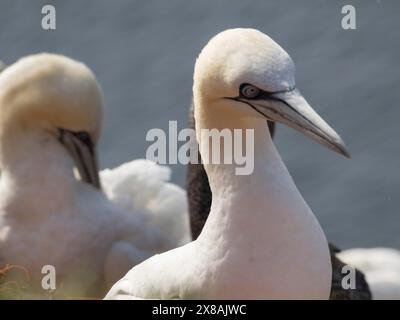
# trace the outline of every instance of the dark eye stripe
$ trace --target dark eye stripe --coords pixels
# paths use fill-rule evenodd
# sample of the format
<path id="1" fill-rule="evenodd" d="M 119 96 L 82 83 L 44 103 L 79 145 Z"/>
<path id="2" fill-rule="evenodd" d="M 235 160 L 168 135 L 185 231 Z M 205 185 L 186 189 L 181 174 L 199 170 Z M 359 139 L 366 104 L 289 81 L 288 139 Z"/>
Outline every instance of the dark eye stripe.
<path id="1" fill-rule="evenodd" d="M 67 131 L 72 134 L 82 143 L 88 147 L 91 152 L 94 148 L 94 144 L 88 132 L 83 131 L 75 132 Z M 59 141 L 62 143 L 64 143 L 65 135 L 65 133 L 67 130 L 60 128 L 59 131 Z"/>
<path id="2" fill-rule="evenodd" d="M 93 145 L 92 141 L 89 134 L 87 132 L 81 131 L 82 132 L 77 132 L 73 134 L 84 144 L 89 147 L 92 147 Z"/>
<path id="3" fill-rule="evenodd" d="M 259 99 L 267 99 L 276 94 L 288 92 L 292 91 L 296 88 L 294 87 L 289 89 L 277 91 L 270 92 L 268 91 L 262 90 L 248 83 L 244 83 L 240 85 L 239 90 L 239 96 L 235 98 L 242 98 L 258 100 Z M 246 95 L 244 91 L 247 89 L 245 88 L 254 88 L 257 92 L 257 94 L 253 96 Z"/>

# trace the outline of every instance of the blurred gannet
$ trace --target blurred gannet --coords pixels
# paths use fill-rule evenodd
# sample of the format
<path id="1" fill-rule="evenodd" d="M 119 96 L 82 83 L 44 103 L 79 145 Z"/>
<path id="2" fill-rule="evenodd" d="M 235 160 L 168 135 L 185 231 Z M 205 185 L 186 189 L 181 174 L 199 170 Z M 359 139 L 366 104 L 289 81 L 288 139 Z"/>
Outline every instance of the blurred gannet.
<path id="1" fill-rule="evenodd" d="M 202 157 L 212 152 L 201 138 L 201 129 L 254 129 L 255 140 L 254 173 L 246 176 L 235 175 L 236 166 L 231 164 L 204 164 L 213 196 L 210 214 L 200 235 L 196 240 L 181 247 L 153 257 L 136 266 L 110 290 L 105 299 L 179 298 L 184 299 L 282 299 L 329 299 L 332 273 L 330 253 L 325 236 L 316 218 L 300 194 L 272 142 L 266 120 L 276 121 L 290 126 L 340 154 L 348 156 L 344 143 L 334 130 L 311 108 L 295 87 L 294 65 L 290 57 L 281 47 L 265 34 L 253 29 L 231 29 L 223 32 L 213 37 L 200 54 L 195 65 L 193 90 L 197 139 Z"/>
<path id="2" fill-rule="evenodd" d="M 85 65 L 65 57 L 51 54 L 40 54 L 23 58 L 0 73 L 0 167 L 2 172 L 0 180 L 0 268 L 8 264 L 20 266 L 27 270 L 31 279 L 27 296 L 48 296 L 41 286 L 43 265 L 55 266 L 56 273 L 56 289 L 52 296 L 61 297 L 102 297 L 112 284 L 127 272 L 131 267 L 152 255 L 181 245 L 189 239 L 185 194 L 183 190 L 169 183 L 169 170 L 146 160 L 133 161 L 111 170 L 101 172 L 104 188 L 112 202 L 99 190 L 101 186 L 97 165 L 96 145 L 100 135 L 103 110 L 103 101 L 101 92 L 94 75 Z M 73 167 L 77 168 L 81 180 L 75 178 Z"/>
<path id="3" fill-rule="evenodd" d="M 364 273 L 372 293 L 372 298 L 376 300 L 387 300 L 391 299 L 396 300 L 400 300 L 400 251 L 392 248 L 381 248 L 357 248 L 345 250 L 339 253 L 338 255 L 342 260 L 348 264 L 358 268 Z"/>

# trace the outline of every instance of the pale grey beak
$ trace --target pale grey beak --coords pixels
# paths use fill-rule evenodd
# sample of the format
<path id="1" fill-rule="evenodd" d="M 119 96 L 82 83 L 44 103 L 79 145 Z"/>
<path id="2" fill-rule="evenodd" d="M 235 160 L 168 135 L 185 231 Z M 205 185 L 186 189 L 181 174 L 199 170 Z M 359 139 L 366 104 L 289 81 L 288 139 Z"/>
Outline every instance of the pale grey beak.
<path id="1" fill-rule="evenodd" d="M 312 108 L 303 97 L 297 89 L 294 90 L 269 94 L 261 99 L 248 100 L 246 103 L 251 105 L 255 109 L 271 120 L 288 125 L 290 127 L 302 133 L 321 144 L 338 153 L 350 159 L 350 155 L 342 139 Z"/>
<path id="2" fill-rule="evenodd" d="M 74 132 L 63 129 L 59 129 L 59 141 L 64 145 L 71 155 L 74 161 L 82 181 L 91 185 L 98 189 L 101 189 L 101 186 L 98 169 L 97 153 L 96 152 L 95 147 L 89 134 L 85 132 Z"/>

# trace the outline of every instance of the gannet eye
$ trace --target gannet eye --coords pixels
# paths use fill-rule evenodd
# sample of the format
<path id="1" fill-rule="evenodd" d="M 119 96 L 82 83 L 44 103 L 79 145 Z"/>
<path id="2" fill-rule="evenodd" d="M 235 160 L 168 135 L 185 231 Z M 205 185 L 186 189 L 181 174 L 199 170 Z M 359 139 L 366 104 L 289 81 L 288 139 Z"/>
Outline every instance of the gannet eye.
<path id="1" fill-rule="evenodd" d="M 240 91 L 241 95 L 249 99 L 253 99 L 257 97 L 259 95 L 260 91 L 258 88 L 250 84 L 243 84 L 242 86 L 241 84 Z"/>

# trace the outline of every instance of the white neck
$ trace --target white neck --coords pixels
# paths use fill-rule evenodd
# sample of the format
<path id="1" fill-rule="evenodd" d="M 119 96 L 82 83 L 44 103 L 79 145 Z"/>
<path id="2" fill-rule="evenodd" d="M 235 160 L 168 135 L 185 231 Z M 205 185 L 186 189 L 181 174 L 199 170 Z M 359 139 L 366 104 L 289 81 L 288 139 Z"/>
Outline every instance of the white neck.
<path id="1" fill-rule="evenodd" d="M 249 175 L 239 175 L 235 174 L 236 164 L 205 164 L 205 169 L 208 175 L 213 197 L 212 211 L 204 229 L 205 233 L 214 228 L 212 221 L 218 226 L 218 234 L 224 229 L 224 235 L 228 236 L 243 232 L 243 227 L 248 225 L 252 230 L 259 229 L 265 230 L 266 226 L 271 226 L 284 221 L 288 218 L 292 219 L 304 215 L 313 215 L 298 191 L 292 179 L 280 157 L 271 139 L 266 120 L 255 118 L 249 118 L 237 124 L 236 129 L 245 127 L 254 129 L 254 143 L 255 147 L 254 162 L 254 172 Z M 200 148 L 202 155 L 206 152 L 200 142 Z M 249 232 L 249 236 L 257 237 L 257 233 Z M 219 223 L 223 221 L 228 222 L 230 223 Z"/>
<path id="2" fill-rule="evenodd" d="M 1 170 L 0 189 L 0 209 L 17 219 L 29 217 L 34 220 L 39 220 L 50 214 L 56 214 L 71 205 L 74 196 L 73 189 L 75 181 L 73 173 L 73 162 L 62 145 L 56 139 L 52 134 L 35 129 L 15 125 L 3 130 L 0 134 L 0 166 Z"/>
<path id="3" fill-rule="evenodd" d="M 307 292 L 302 295 L 301 290 L 308 290 L 310 297 L 325 298 L 329 296 L 331 276 L 331 265 L 327 242 L 318 222 L 300 194 L 273 144 L 265 119 L 257 118 L 245 118 L 234 120 L 225 112 L 220 115 L 213 113 L 212 118 L 202 113 L 202 106 L 196 105 L 199 109 L 196 115 L 196 130 L 210 128 L 254 128 L 255 138 L 254 173 L 246 176 L 235 175 L 235 165 L 224 165 L 204 164 L 209 179 L 213 197 L 210 215 L 199 238 L 199 244 L 204 246 L 211 259 L 224 259 L 226 272 L 238 275 L 236 270 L 248 270 L 256 275 L 257 280 L 251 285 L 251 281 L 246 279 L 251 291 L 264 290 L 266 286 L 273 287 L 277 296 L 263 291 L 258 293 L 267 297 L 296 297 L 303 296 L 307 297 Z M 293 279 L 290 283 L 282 285 L 277 274 L 283 272 L 286 279 Z M 206 152 L 200 140 L 200 153 Z M 212 106 L 214 111 L 225 109 Z M 255 285 L 262 288 L 255 289 Z"/>

